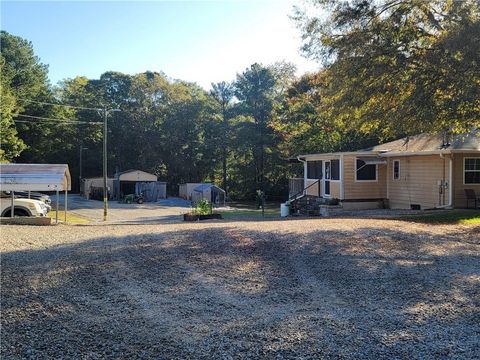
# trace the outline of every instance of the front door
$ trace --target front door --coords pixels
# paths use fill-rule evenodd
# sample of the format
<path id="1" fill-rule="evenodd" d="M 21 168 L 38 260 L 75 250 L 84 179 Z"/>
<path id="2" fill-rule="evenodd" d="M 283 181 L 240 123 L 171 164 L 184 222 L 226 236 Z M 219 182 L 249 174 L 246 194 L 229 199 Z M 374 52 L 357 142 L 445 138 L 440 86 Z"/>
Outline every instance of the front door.
<path id="1" fill-rule="evenodd" d="M 330 189 L 331 169 L 331 165 L 330 161 L 325 161 L 324 164 L 324 178 L 323 195 L 329 197 L 330 195 Z"/>

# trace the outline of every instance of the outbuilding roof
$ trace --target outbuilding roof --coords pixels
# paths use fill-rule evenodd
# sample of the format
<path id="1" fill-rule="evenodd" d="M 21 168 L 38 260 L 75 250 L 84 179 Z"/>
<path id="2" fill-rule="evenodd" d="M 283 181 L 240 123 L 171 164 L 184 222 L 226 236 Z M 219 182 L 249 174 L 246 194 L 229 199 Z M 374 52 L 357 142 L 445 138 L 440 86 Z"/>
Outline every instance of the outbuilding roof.
<path id="1" fill-rule="evenodd" d="M 211 184 L 201 184 L 194 188 L 193 191 L 198 192 L 202 192 L 209 189 L 213 189 L 218 190 L 222 192 L 226 192 L 224 190 L 215 185 Z"/>
<path id="2" fill-rule="evenodd" d="M 146 181 L 157 181 L 157 176 L 153 174 L 148 173 L 141 170 L 132 169 L 125 171 L 115 174 L 115 179 L 119 180 L 120 181 L 139 181 L 137 182 Z"/>
<path id="3" fill-rule="evenodd" d="M 14 163 L 10 164 L 0 164 L 0 191 L 60 191 L 71 190 L 71 178 L 68 166 L 67 164 L 19 164 Z"/>

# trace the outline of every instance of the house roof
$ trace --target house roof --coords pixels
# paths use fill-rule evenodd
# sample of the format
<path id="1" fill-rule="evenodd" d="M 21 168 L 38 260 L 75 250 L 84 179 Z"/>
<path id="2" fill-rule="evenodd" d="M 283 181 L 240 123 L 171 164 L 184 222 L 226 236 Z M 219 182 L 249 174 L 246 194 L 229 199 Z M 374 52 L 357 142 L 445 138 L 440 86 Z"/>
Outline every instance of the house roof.
<path id="1" fill-rule="evenodd" d="M 318 154 L 313 154 L 301 155 L 297 158 L 308 158 L 313 159 L 325 156 L 338 156 L 348 154 L 362 156 L 366 156 L 376 154 L 384 156 L 424 154 L 456 151 L 460 152 L 475 151 L 480 151 L 480 130 L 476 129 L 466 134 L 455 134 L 447 138 L 442 134 L 431 134 L 425 133 L 400 139 L 386 143 L 373 146 L 353 152 L 342 152 Z"/>
<path id="2" fill-rule="evenodd" d="M 456 134 L 447 139 L 441 134 L 434 135 L 426 133 L 404 138 L 360 150 L 359 151 L 397 152 L 428 152 L 444 150 L 460 150 L 467 151 L 469 150 L 480 151 L 480 130 L 475 130 L 466 134 Z"/>
<path id="3" fill-rule="evenodd" d="M 57 190 L 62 191 L 67 190 L 71 190 L 71 179 L 69 169 L 67 164 L 14 164 L 0 164 L 0 189 L 3 191 L 53 191 Z"/>

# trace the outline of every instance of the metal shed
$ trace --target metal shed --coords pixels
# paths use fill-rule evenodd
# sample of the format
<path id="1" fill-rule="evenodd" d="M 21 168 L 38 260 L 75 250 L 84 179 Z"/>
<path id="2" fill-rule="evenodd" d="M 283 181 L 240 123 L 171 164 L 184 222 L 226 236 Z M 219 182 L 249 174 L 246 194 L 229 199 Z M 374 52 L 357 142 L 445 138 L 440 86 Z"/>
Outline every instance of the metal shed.
<path id="1" fill-rule="evenodd" d="M 225 205 L 225 191 L 222 189 L 212 184 L 201 184 L 193 189 L 192 196 L 192 202 L 196 203 L 200 200 L 205 199 L 210 203 L 216 205 Z"/>
<path id="2" fill-rule="evenodd" d="M 71 178 L 68 166 L 67 164 L 0 164 L 0 191 L 12 191 L 12 208 L 14 205 L 13 196 L 15 191 L 56 191 L 57 196 L 56 207 L 56 222 L 58 222 L 58 215 L 59 191 L 65 191 L 65 222 L 67 217 L 67 205 L 68 191 L 71 190 Z"/>
<path id="3" fill-rule="evenodd" d="M 81 180 L 80 189 L 81 194 L 88 200 L 93 199 L 99 200 L 103 200 L 103 177 L 96 177 L 92 178 L 85 178 Z M 109 199 L 111 197 L 113 187 L 113 183 L 114 179 L 112 178 L 107 178 L 107 191 L 109 195 Z"/>
<path id="4" fill-rule="evenodd" d="M 125 195 L 134 194 L 148 190 L 148 194 L 156 196 L 161 193 L 166 195 L 166 184 L 157 182 L 157 176 L 140 170 L 128 170 L 116 174 L 113 183 L 113 198 L 116 200 L 121 200 Z M 156 183 L 155 189 L 150 189 L 145 183 Z M 146 201 L 155 201 L 159 199 L 146 196 Z M 164 187 L 165 191 L 162 191 Z"/>
<path id="5" fill-rule="evenodd" d="M 183 184 L 179 184 L 179 197 L 180 197 L 186 200 L 192 200 L 192 196 L 193 190 L 197 187 L 201 185 L 211 185 L 207 183 L 181 183 Z"/>

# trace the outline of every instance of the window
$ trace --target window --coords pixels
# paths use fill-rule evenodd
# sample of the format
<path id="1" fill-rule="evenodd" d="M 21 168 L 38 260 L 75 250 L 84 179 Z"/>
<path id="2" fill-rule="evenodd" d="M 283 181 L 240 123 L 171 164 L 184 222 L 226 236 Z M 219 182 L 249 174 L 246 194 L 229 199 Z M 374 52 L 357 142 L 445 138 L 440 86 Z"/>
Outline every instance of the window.
<path id="1" fill-rule="evenodd" d="M 307 164 L 307 178 L 310 179 L 321 179 L 322 177 L 322 161 L 308 161 Z"/>
<path id="2" fill-rule="evenodd" d="M 465 158 L 464 161 L 464 183 L 467 184 L 480 184 L 480 158 Z"/>
<path id="3" fill-rule="evenodd" d="M 340 161 L 338 160 L 331 160 L 331 179 L 334 180 L 340 180 Z"/>
<path id="4" fill-rule="evenodd" d="M 400 160 L 394 160 L 393 163 L 393 179 L 396 180 L 400 179 Z"/>
<path id="5" fill-rule="evenodd" d="M 367 165 L 363 160 L 357 159 L 356 162 L 356 180 L 359 181 L 376 181 L 377 177 L 377 169 L 376 164 L 369 164 Z"/>

